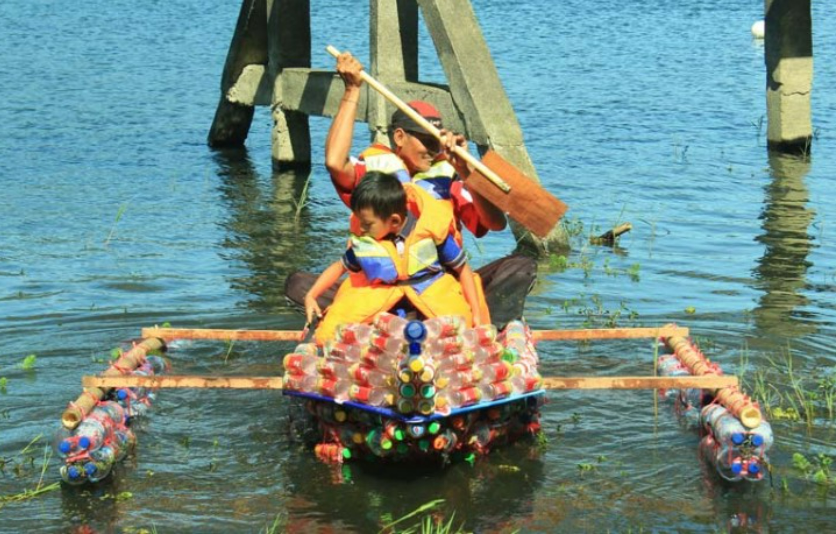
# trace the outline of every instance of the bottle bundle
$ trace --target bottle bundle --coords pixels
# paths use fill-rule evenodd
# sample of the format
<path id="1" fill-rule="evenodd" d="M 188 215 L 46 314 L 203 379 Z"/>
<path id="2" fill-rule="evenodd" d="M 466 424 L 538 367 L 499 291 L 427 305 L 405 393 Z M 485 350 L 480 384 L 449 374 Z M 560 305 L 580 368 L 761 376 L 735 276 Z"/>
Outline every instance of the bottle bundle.
<path id="1" fill-rule="evenodd" d="M 83 418 L 75 429 L 69 430 L 63 427 L 56 433 L 54 444 L 57 453 L 65 462 L 60 468 L 61 479 L 70 484 L 77 485 L 86 482 L 94 483 L 105 479 L 110 473 L 114 464 L 122 460 L 136 443 L 136 437 L 128 425 L 136 418 L 147 414 L 156 395 L 155 390 L 143 387 L 129 388 L 112 388 L 104 398 Z M 169 370 L 169 363 L 162 356 L 148 355 L 143 358 L 139 367 L 130 371 L 122 371 L 126 376 L 150 376 L 162 374 Z"/>
<path id="2" fill-rule="evenodd" d="M 673 400 L 676 410 L 691 427 L 695 427 L 699 426 L 700 411 L 705 400 L 703 390 L 696 388 L 690 388 L 682 389 L 670 388 L 660 392 L 665 398 Z M 665 354 L 658 357 L 657 367 L 659 376 L 668 376 L 672 377 L 681 376 L 691 376 L 690 370 L 682 364 L 678 357 L 674 354 Z"/>
<path id="3" fill-rule="evenodd" d="M 724 407 L 718 404 L 709 404 L 702 409 L 700 419 L 706 434 L 699 445 L 705 459 L 714 466 L 721 477 L 730 481 L 748 480 L 753 481 L 762 480 L 768 461 L 767 453 L 773 443 L 772 425 L 765 421 L 753 429 L 747 429 L 739 420 Z"/>
<path id="4" fill-rule="evenodd" d="M 107 400 L 112 400 L 120 404 L 124 409 L 128 424 L 132 422 L 134 418 L 147 415 L 153 402 L 156 398 L 156 390 L 143 387 L 135 388 L 114 388 L 108 393 Z M 145 356 L 143 364 L 129 373 L 128 376 L 151 376 L 163 374 L 171 369 L 168 361 L 162 357 L 154 355 Z"/>
<path id="5" fill-rule="evenodd" d="M 284 387 L 293 390 L 320 394 L 335 399 L 339 404 L 349 400 L 375 406 L 393 406 L 395 402 L 395 390 L 394 385 L 396 364 L 401 360 L 405 346 L 403 335 L 403 326 L 391 318 L 406 322 L 401 318 L 388 314 L 381 314 L 373 325 L 357 324 L 341 325 L 334 340 L 325 344 L 322 357 L 318 357 L 317 345 L 310 343 L 299 344 L 295 350 L 284 358 Z"/>
<path id="6" fill-rule="evenodd" d="M 339 463 L 356 460 L 379 461 L 414 461 L 424 459 L 437 459 L 446 462 L 458 455 L 463 457 L 469 454 L 484 454 L 493 447 L 526 435 L 536 434 L 539 430 L 539 413 L 540 399 L 535 396 L 511 402 L 500 407 L 463 413 L 440 419 L 403 421 L 389 418 L 356 408 L 320 401 L 310 401 L 309 409 L 319 420 L 322 440 L 314 449 L 318 458 L 328 463 Z"/>
<path id="7" fill-rule="evenodd" d="M 64 461 L 60 469 L 61 479 L 70 484 L 77 485 L 88 481 L 96 483 L 109 475 L 115 463 L 122 460 L 136 441 L 134 434 L 127 426 L 127 418 L 125 410 L 117 401 L 101 401 L 79 424 L 72 432 L 62 428 L 56 437 L 55 448 Z"/>

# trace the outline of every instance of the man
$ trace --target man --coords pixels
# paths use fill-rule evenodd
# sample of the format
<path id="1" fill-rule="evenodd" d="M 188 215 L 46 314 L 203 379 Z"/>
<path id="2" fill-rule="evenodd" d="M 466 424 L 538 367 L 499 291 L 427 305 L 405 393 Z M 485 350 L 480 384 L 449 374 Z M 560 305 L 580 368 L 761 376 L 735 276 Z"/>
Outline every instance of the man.
<path id="1" fill-rule="evenodd" d="M 454 146 L 467 147 L 466 139 L 445 130 L 439 111 L 428 102 L 414 101 L 409 103 L 414 110 L 442 131 L 442 142 L 437 140 L 400 109 L 393 113 L 388 133 L 391 147 L 376 144 L 363 151 L 357 159 L 350 156 L 355 120 L 363 81 L 360 73 L 363 69 L 361 63 L 348 52 L 337 57 L 337 71 L 344 83 L 344 94 L 326 139 L 325 153 L 326 165 L 337 193 L 346 205 L 350 206 L 351 194 L 368 171 L 376 171 L 393 174 L 402 182 L 410 182 L 421 187 L 438 200 L 451 203 L 458 230 L 463 226 L 477 237 L 482 237 L 489 231 L 501 231 L 508 225 L 504 213 L 480 195 L 467 189 L 466 180 L 472 171 L 467 163 L 451 153 Z M 536 280 L 536 262 L 530 258 L 515 254 L 495 261 L 477 270 L 477 286 L 486 317 L 499 326 L 522 315 L 524 300 Z M 285 292 L 289 299 L 299 305 L 304 305 L 304 297 L 316 277 L 309 273 L 292 273 L 286 282 Z M 330 303 L 336 290 L 336 286 L 318 296 L 318 302 L 323 308 Z"/>

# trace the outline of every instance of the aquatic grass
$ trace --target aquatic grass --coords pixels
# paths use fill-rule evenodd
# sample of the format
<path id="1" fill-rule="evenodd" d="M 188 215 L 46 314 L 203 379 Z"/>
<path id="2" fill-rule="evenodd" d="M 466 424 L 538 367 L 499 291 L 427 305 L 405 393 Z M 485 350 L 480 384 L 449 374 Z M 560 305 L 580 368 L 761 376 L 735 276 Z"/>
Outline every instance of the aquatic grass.
<path id="1" fill-rule="evenodd" d="M 6 377 L 0 377 L 0 393 L 4 393 L 3 394 L 7 393 L 7 387 L 8 381 Z"/>
<path id="2" fill-rule="evenodd" d="M 301 191 L 298 200 L 293 198 L 291 199 L 295 207 L 294 223 L 298 224 L 300 220 L 302 210 L 308 205 L 310 201 L 308 193 L 310 181 L 313 173 L 309 173 Z"/>
<path id="3" fill-rule="evenodd" d="M 30 354 L 25 357 L 19 365 L 24 370 L 32 370 L 36 367 L 37 358 L 35 354 Z"/>
<path id="4" fill-rule="evenodd" d="M 111 227 L 108 235 L 104 241 L 104 246 L 107 247 L 115 234 L 116 228 L 119 222 L 126 211 L 128 207 L 128 202 L 123 202 L 119 207 L 116 214 L 115 219 Z"/>
<path id="5" fill-rule="evenodd" d="M 422 514 L 426 514 L 438 508 L 446 500 L 442 499 L 436 499 L 420 506 L 415 510 L 396 520 L 390 522 L 384 525 L 379 532 L 379 534 L 387 533 L 414 534 L 419 532 L 422 534 L 459 534 L 464 532 L 463 525 L 456 528 L 452 525 L 455 518 L 455 511 L 448 520 L 433 516 L 432 514 L 424 516 L 418 523 L 402 528 L 395 529 L 395 527 Z"/>
<path id="6" fill-rule="evenodd" d="M 60 486 L 60 482 L 56 482 L 45 486 L 43 485 L 44 477 L 52 456 L 52 448 L 48 445 L 44 445 L 44 452 L 39 479 L 34 489 L 26 489 L 21 492 L 14 494 L 0 496 L 0 511 L 8 504 L 16 502 L 20 502 L 32 499 L 52 491 L 57 490 Z M 38 441 L 42 435 L 35 437 L 19 454 L 24 455 L 34 443 Z M 34 457 L 31 462 L 34 464 Z"/>
<path id="7" fill-rule="evenodd" d="M 264 531 L 263 529 L 264 534 L 277 534 L 284 531 L 285 527 L 285 517 L 283 513 L 280 513 L 276 515 L 271 524 L 265 526 Z"/>

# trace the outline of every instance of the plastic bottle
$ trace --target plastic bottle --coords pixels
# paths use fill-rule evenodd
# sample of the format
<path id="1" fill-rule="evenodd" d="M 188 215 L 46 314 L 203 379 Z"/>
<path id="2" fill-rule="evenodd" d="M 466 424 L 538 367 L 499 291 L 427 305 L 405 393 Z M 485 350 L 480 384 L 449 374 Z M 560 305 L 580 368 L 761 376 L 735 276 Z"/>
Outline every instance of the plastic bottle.
<path id="1" fill-rule="evenodd" d="M 366 344 L 373 330 L 372 325 L 362 324 L 343 324 L 336 327 L 336 334 L 337 338 L 340 342 L 348 344 Z"/>
<path id="2" fill-rule="evenodd" d="M 491 324 L 487 325 L 480 325 L 470 329 L 465 329 L 462 336 L 466 344 L 472 347 L 476 347 L 490 345 L 494 343 L 497 337 L 497 330 L 495 326 Z"/>
<path id="3" fill-rule="evenodd" d="M 409 321 L 404 328 L 404 337 L 408 343 L 420 343 L 427 339 L 428 332 L 426 326 L 420 321 Z"/>
<path id="4" fill-rule="evenodd" d="M 481 390 L 477 387 L 468 387 L 455 390 L 442 390 L 436 396 L 436 409 L 441 413 L 448 413 L 453 409 L 466 406 L 477 403 L 481 400 Z"/>
<path id="5" fill-rule="evenodd" d="M 355 384 L 350 387 L 349 395 L 351 400 L 373 406 L 393 406 L 395 395 L 393 390 L 389 387 L 365 386 Z"/>
<path id="6" fill-rule="evenodd" d="M 387 420 L 384 424 L 383 430 L 385 435 L 391 439 L 396 442 L 400 442 L 405 440 L 406 434 L 403 428 L 396 421 L 392 420 Z"/>
<path id="7" fill-rule="evenodd" d="M 398 389 L 398 393 L 402 399 L 412 399 L 416 397 L 418 392 L 416 386 L 411 382 L 404 382 L 399 385 Z"/>
<path id="8" fill-rule="evenodd" d="M 472 352 L 468 351 L 444 356 L 435 360 L 437 364 L 437 373 L 445 372 L 458 369 L 470 369 L 473 365 L 474 360 Z"/>
<path id="9" fill-rule="evenodd" d="M 423 356 L 419 355 L 412 355 L 408 357 L 405 363 L 408 368 L 415 373 L 421 373 L 426 365 L 426 360 Z"/>
<path id="10" fill-rule="evenodd" d="M 423 321 L 427 331 L 427 335 L 428 339 L 434 339 L 442 337 L 453 336 L 461 334 L 465 326 L 465 319 L 461 316 L 440 316 Z"/>
<path id="11" fill-rule="evenodd" d="M 489 383 L 484 382 L 479 385 L 479 389 L 481 390 L 481 400 L 486 401 L 502 399 L 512 394 L 513 392 L 513 387 L 510 380 L 502 380 Z"/>
<path id="12" fill-rule="evenodd" d="M 335 425 L 346 421 L 347 417 L 346 411 L 341 407 L 330 402 L 320 401 L 315 402 L 313 412 L 319 420 L 327 424 Z"/>
<path id="13" fill-rule="evenodd" d="M 435 366 L 429 363 L 427 363 L 423 366 L 422 370 L 415 375 L 415 378 L 419 383 L 428 384 L 432 383 L 436 375 L 436 370 Z"/>
<path id="14" fill-rule="evenodd" d="M 454 336 L 435 338 L 429 341 L 424 344 L 425 353 L 436 358 L 442 358 L 447 355 L 458 353 L 462 351 L 465 345 L 465 339 L 461 336 L 458 335 Z"/>
<path id="15" fill-rule="evenodd" d="M 416 411 L 421 414 L 425 416 L 431 415 L 435 411 L 436 407 L 436 403 L 434 398 L 430 397 L 431 398 L 419 398 L 416 404 Z"/>
<path id="16" fill-rule="evenodd" d="M 393 337 L 403 339 L 403 331 L 408 322 L 407 320 L 387 312 L 382 312 L 376 316 L 373 322 L 375 327 L 379 330 Z"/>
<path id="17" fill-rule="evenodd" d="M 81 451 L 90 450 L 94 450 L 102 446 L 107 436 L 107 430 L 100 420 L 89 416 L 84 418 L 75 430 L 74 435 L 77 440 L 75 443 L 76 448 Z M 75 452 L 72 448 L 70 452 Z"/>
<path id="18" fill-rule="evenodd" d="M 84 467 L 89 481 L 95 483 L 105 479 L 110 473 L 119 453 L 115 446 L 106 445 L 90 453 L 90 461 L 87 462 Z"/>
<path id="19" fill-rule="evenodd" d="M 475 346 L 471 348 L 475 363 L 482 365 L 481 364 L 498 361 L 503 350 L 503 346 L 496 342 L 488 344 Z"/>
<path id="20" fill-rule="evenodd" d="M 118 454 L 115 460 L 116 462 L 122 461 L 125 457 L 136 445 L 136 437 L 130 428 L 124 428 L 115 431 L 114 434 L 116 450 Z"/>
<path id="21" fill-rule="evenodd" d="M 481 380 L 482 376 L 481 370 L 475 367 L 467 370 L 458 370 L 447 373 L 443 375 L 438 375 L 435 381 L 437 388 L 459 389 L 465 387 L 474 385 Z"/>
<path id="22" fill-rule="evenodd" d="M 394 337 L 384 332 L 376 331 L 369 338 L 369 345 L 383 352 L 396 354 L 404 352 L 405 342 L 402 337 Z"/>
<path id="23" fill-rule="evenodd" d="M 62 480 L 72 485 L 80 485 L 87 481 L 87 477 L 82 464 L 75 464 L 62 465 L 59 469 Z"/>
<path id="24" fill-rule="evenodd" d="M 320 376 L 327 378 L 333 378 L 348 379 L 351 377 L 350 366 L 344 362 L 338 361 L 323 360 L 318 363 L 317 369 Z"/>
<path id="25" fill-rule="evenodd" d="M 485 365 L 480 368 L 483 375 L 483 380 L 490 382 L 494 382 L 510 378 L 512 373 L 512 367 L 508 362 L 500 361 L 491 364 Z"/>
<path id="26" fill-rule="evenodd" d="M 385 387 L 393 386 L 394 378 L 392 374 L 381 371 L 375 367 L 371 367 L 357 363 L 349 368 L 349 377 L 360 385 L 365 385 Z"/>
<path id="27" fill-rule="evenodd" d="M 468 438 L 467 445 L 475 451 L 481 454 L 487 452 L 494 438 L 494 432 L 486 421 L 477 421 L 472 427 Z"/>
<path id="28" fill-rule="evenodd" d="M 745 447 L 750 447 L 755 449 L 758 455 L 763 455 L 770 449 L 774 441 L 771 425 L 766 421 L 762 421 L 760 425 L 752 429 L 748 429 L 732 414 L 726 408 L 719 404 L 710 404 L 702 409 L 700 419 L 706 430 L 712 434 L 717 442 L 738 448 Z"/>
<path id="29" fill-rule="evenodd" d="M 366 444 L 371 452 L 376 456 L 381 457 L 388 456 L 393 450 L 394 444 L 391 439 L 384 434 L 380 428 L 372 428 L 366 435 Z"/>
<path id="30" fill-rule="evenodd" d="M 286 373 L 294 374 L 313 375 L 316 373 L 318 364 L 320 359 L 316 356 L 312 356 L 308 354 L 298 353 L 288 353 L 283 359 L 283 367 Z"/>
<path id="31" fill-rule="evenodd" d="M 397 403 L 396 408 L 398 413 L 403 414 L 412 414 L 415 410 L 415 401 L 411 398 L 404 398 L 402 397 L 397 399 Z"/>
<path id="32" fill-rule="evenodd" d="M 458 443 L 458 436 L 450 429 L 445 429 L 438 434 L 433 440 L 433 447 L 438 453 L 447 454 L 453 451 Z"/>
<path id="33" fill-rule="evenodd" d="M 360 345 L 350 344 L 339 342 L 330 341 L 325 343 L 324 348 L 324 354 L 327 359 L 331 361 L 339 361 L 352 363 L 362 357 L 363 353 Z"/>
<path id="34" fill-rule="evenodd" d="M 543 383 L 543 378 L 538 374 L 526 376 L 520 375 L 512 376 L 510 380 L 511 386 L 512 384 L 514 394 L 521 394 L 526 393 L 540 389 Z"/>
<path id="35" fill-rule="evenodd" d="M 319 379 L 314 375 L 292 374 L 285 374 L 283 378 L 283 387 L 289 390 L 305 392 L 314 392 L 317 388 Z"/>
<path id="36" fill-rule="evenodd" d="M 302 343 L 297 345 L 293 351 L 293 353 L 300 354 L 305 354 L 311 356 L 318 356 L 318 349 L 316 343 Z"/>
<path id="37" fill-rule="evenodd" d="M 364 365 L 371 366 L 387 372 L 395 369 L 401 361 L 402 357 L 402 353 L 393 353 L 381 351 L 381 350 L 374 347 L 369 347 L 360 360 Z"/>
<path id="38" fill-rule="evenodd" d="M 349 400 L 350 396 L 351 383 L 349 380 L 339 379 L 319 379 L 316 383 L 316 389 L 324 396 L 332 397 L 336 402 L 341 403 Z"/>

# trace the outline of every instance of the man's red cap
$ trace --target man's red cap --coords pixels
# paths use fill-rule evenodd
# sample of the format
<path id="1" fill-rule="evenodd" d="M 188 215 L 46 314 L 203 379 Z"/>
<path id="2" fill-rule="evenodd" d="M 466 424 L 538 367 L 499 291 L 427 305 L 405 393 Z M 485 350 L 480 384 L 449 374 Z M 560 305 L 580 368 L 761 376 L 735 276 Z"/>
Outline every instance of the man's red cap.
<path id="1" fill-rule="evenodd" d="M 415 100 L 408 103 L 409 106 L 434 126 L 439 129 L 443 128 L 443 125 L 440 112 L 431 104 L 425 101 Z M 400 109 L 399 109 L 393 113 L 391 120 L 391 125 L 393 129 L 400 128 L 406 131 L 421 133 L 427 131 Z"/>

